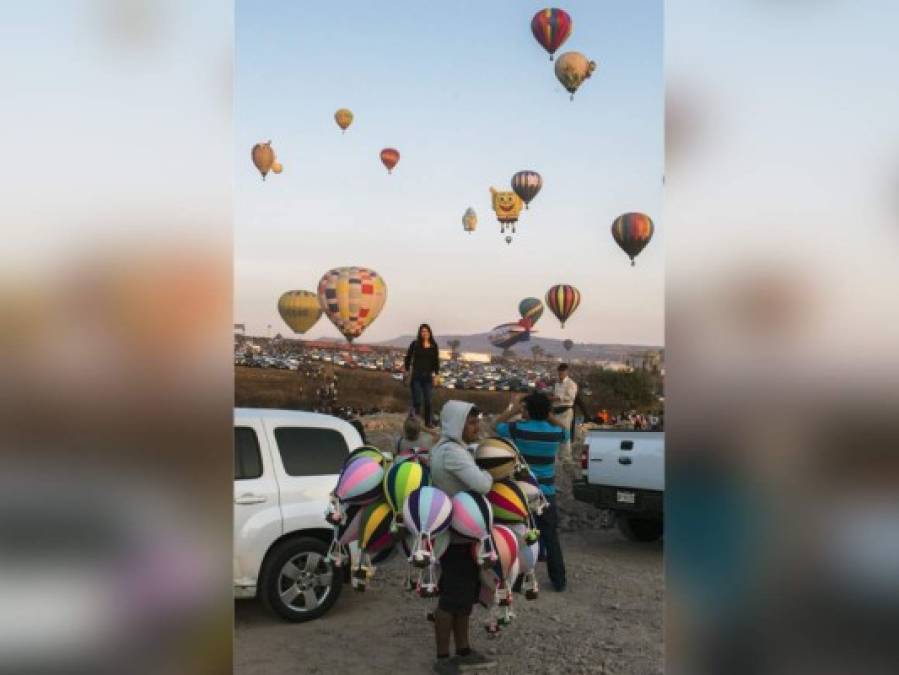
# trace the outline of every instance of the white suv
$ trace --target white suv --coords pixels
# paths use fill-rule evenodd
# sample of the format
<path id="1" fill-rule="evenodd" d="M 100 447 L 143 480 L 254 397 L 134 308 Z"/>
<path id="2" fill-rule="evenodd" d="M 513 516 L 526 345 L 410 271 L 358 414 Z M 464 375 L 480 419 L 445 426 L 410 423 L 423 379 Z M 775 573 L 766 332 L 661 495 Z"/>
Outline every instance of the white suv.
<path id="1" fill-rule="evenodd" d="M 304 621 L 321 617 L 336 602 L 344 581 L 345 569 L 338 573 L 324 560 L 334 531 L 324 518 L 330 492 L 335 486 L 342 465 L 350 451 L 364 443 L 356 427 L 333 416 L 297 411 L 237 408 L 234 417 L 234 505 L 234 585 L 236 598 L 259 597 L 274 613 L 289 621 Z"/>

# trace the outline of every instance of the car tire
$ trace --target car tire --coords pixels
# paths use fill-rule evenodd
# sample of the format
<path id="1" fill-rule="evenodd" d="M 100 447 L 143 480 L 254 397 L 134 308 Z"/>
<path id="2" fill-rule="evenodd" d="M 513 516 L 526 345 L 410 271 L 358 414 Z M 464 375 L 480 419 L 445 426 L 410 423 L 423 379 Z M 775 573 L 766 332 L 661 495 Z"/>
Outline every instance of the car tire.
<path id="1" fill-rule="evenodd" d="M 333 606 L 340 594 L 343 583 L 343 574 L 335 570 L 332 563 L 324 561 L 329 547 L 324 541 L 311 537 L 298 537 L 282 541 L 270 552 L 260 576 L 260 596 L 265 606 L 275 615 L 290 622 L 302 622 L 320 618 Z M 330 583 L 325 586 L 325 579 Z"/>
<path id="2" fill-rule="evenodd" d="M 662 536 L 663 530 L 663 524 L 661 520 L 630 517 L 626 517 L 619 515 L 616 519 L 618 528 L 622 535 L 630 541 L 643 542 L 651 542 L 656 541 Z"/>

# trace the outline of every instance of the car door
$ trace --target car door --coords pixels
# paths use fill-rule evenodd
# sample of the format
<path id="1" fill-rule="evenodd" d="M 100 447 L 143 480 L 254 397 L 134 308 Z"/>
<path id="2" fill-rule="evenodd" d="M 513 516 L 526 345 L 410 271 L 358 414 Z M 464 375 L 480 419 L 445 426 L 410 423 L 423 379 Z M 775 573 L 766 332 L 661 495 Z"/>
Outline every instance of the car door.
<path id="1" fill-rule="evenodd" d="M 234 582 L 236 588 L 249 588 L 255 586 L 262 560 L 270 545 L 281 535 L 283 530 L 278 486 L 265 432 L 260 419 L 237 419 L 234 428 Z"/>

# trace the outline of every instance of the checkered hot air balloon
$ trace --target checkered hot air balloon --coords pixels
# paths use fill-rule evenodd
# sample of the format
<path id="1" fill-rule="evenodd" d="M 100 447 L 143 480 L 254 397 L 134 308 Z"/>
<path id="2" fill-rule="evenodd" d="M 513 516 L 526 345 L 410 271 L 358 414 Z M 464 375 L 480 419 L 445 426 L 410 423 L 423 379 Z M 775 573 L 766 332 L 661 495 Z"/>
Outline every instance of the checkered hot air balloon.
<path id="1" fill-rule="evenodd" d="M 548 291 L 545 298 L 546 305 L 557 318 L 560 322 L 562 328 L 565 328 L 565 323 L 578 307 L 581 301 L 581 294 L 579 290 L 573 286 L 565 284 L 553 285 Z"/>
<path id="2" fill-rule="evenodd" d="M 636 264 L 634 258 L 642 251 L 652 238 L 654 231 L 654 224 L 650 217 L 641 213 L 626 213 L 615 219 L 611 227 L 612 236 L 621 249 L 630 257 L 632 267 Z"/>
<path id="3" fill-rule="evenodd" d="M 373 270 L 362 267 L 338 267 L 330 270 L 323 275 L 318 286 L 318 295 L 320 306 L 328 318 L 350 343 L 361 335 L 366 328 L 376 319 L 386 302 L 387 290 L 384 279 Z"/>

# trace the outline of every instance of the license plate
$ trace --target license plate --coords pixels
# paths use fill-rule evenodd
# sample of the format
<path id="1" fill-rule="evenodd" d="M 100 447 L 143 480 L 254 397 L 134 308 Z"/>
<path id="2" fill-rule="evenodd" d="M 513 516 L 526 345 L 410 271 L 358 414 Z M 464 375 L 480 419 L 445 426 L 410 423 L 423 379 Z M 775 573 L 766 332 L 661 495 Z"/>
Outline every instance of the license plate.
<path id="1" fill-rule="evenodd" d="M 617 491 L 617 495 L 616 500 L 620 503 L 635 504 L 635 493 L 628 491 Z"/>

